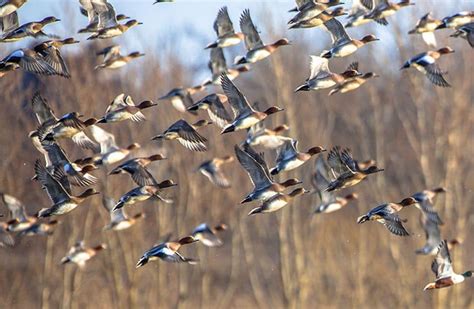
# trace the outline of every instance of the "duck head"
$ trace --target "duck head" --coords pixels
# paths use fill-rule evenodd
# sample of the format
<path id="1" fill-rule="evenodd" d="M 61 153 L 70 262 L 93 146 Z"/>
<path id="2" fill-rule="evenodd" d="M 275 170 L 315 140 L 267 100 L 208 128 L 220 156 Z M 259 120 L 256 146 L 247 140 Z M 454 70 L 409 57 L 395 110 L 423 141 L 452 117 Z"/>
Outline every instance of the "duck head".
<path id="1" fill-rule="evenodd" d="M 292 45 L 291 44 L 287 38 L 283 38 L 273 43 L 272 45 L 276 47 L 288 45 Z"/>
<path id="2" fill-rule="evenodd" d="M 399 204 L 403 206 L 409 206 L 417 203 L 417 200 L 416 199 L 412 197 L 410 197 L 403 199 Z"/>
<path id="3" fill-rule="evenodd" d="M 137 149 L 138 149 L 142 146 L 141 145 L 137 143 L 134 143 L 130 145 L 127 147 L 127 150 L 131 151 Z"/>
<path id="4" fill-rule="evenodd" d="M 375 41 L 376 41 L 380 40 L 375 36 L 371 34 L 366 36 L 365 36 L 360 40 L 364 43 L 367 43 Z"/>
<path id="5" fill-rule="evenodd" d="M 447 54 L 456 52 L 450 47 L 448 46 L 441 48 L 438 50 L 438 53 L 443 54 Z"/>
<path id="6" fill-rule="evenodd" d="M 307 153 L 311 155 L 312 156 L 320 153 L 323 152 L 327 151 L 327 150 L 320 146 L 315 146 L 317 147 L 313 147 L 308 150 Z"/>
<path id="7" fill-rule="evenodd" d="M 263 112 L 263 113 L 267 115 L 267 116 L 284 110 L 285 109 L 275 106 L 273 106 L 269 108 Z"/>
<path id="8" fill-rule="evenodd" d="M 281 183 L 280 183 L 283 187 L 287 188 L 286 187 L 294 186 L 297 185 L 302 184 L 302 181 L 299 180 L 295 178 L 290 178 L 292 179 L 289 179 Z"/>

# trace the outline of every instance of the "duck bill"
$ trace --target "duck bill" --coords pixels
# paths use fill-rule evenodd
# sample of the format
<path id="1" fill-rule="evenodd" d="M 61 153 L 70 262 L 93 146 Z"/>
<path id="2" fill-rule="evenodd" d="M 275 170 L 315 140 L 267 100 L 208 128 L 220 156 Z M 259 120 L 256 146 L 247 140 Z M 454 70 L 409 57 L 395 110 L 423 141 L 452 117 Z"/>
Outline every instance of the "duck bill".
<path id="1" fill-rule="evenodd" d="M 162 134 L 158 135 L 157 135 L 151 138 L 153 139 L 150 140 L 156 140 L 165 138 L 164 137 L 164 135 Z"/>

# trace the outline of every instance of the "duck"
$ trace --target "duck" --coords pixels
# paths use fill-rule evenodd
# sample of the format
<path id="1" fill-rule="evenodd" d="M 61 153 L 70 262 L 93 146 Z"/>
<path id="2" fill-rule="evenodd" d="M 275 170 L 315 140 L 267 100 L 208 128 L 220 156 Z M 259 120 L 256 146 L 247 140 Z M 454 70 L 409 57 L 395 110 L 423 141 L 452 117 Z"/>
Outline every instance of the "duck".
<path id="1" fill-rule="evenodd" d="M 35 52 L 43 57 L 42 59 L 47 63 L 55 70 L 56 74 L 63 77 L 70 78 L 71 76 L 68 68 L 60 52 L 60 48 L 65 45 L 70 45 L 80 43 L 72 37 L 61 40 L 49 40 L 41 43 L 37 45 L 33 48 Z"/>
<path id="2" fill-rule="evenodd" d="M 240 27 L 245 36 L 244 39 L 245 45 L 247 52 L 245 56 L 239 56 L 235 58 L 234 64 L 241 64 L 254 63 L 262 60 L 268 57 L 280 47 L 283 46 L 290 45 L 288 38 L 283 38 L 278 40 L 272 44 L 264 45 L 254 25 L 250 15 L 250 12 L 247 8 L 242 14 L 240 18 Z"/>
<path id="3" fill-rule="evenodd" d="M 342 0 L 296 0 L 296 6 L 289 10 L 287 11 L 290 12 L 298 12 L 304 8 L 304 6 L 308 5 L 308 3 L 313 2 L 315 2 L 327 5 L 329 7 L 334 6 L 345 3 L 339 2 Z"/>
<path id="4" fill-rule="evenodd" d="M 343 197 L 336 196 L 331 192 L 324 191 L 330 183 L 329 178 L 329 167 L 322 156 L 319 156 L 316 161 L 316 169 L 311 179 L 312 180 L 312 184 L 320 199 L 320 203 L 314 210 L 313 214 L 324 213 L 331 213 L 341 209 L 346 206 L 352 201 L 358 199 L 358 193 L 351 193 Z"/>
<path id="5" fill-rule="evenodd" d="M 339 7 L 333 10 L 324 10 L 316 16 L 306 19 L 301 20 L 296 17 L 290 21 L 289 29 L 311 28 L 318 27 L 324 25 L 328 21 L 338 16 L 347 15 L 342 7 Z M 297 17 L 300 13 L 304 13 L 301 11 L 297 15 Z M 322 4 L 317 3 L 318 5 Z"/>
<path id="6" fill-rule="evenodd" d="M 5 222 L 0 222 L 0 248 L 3 247 L 13 247 L 15 244 L 16 243 L 14 238 L 12 236 L 8 230 L 8 224 Z"/>
<path id="7" fill-rule="evenodd" d="M 214 93 L 204 97 L 192 105 L 188 107 L 188 111 L 207 110 L 210 120 L 222 129 L 229 124 L 233 120 L 229 113 L 225 108 L 224 104 L 228 102 L 227 96 L 218 93 Z"/>
<path id="8" fill-rule="evenodd" d="M 222 88 L 226 96 L 234 114 L 234 118 L 232 122 L 227 125 L 220 133 L 223 134 L 240 130 L 249 128 L 257 123 L 266 119 L 270 115 L 284 110 L 278 106 L 273 106 L 262 112 L 253 109 L 246 98 L 242 93 L 234 84 L 226 74 L 222 74 L 221 77 Z"/>
<path id="9" fill-rule="evenodd" d="M 288 21 L 288 25 L 295 24 L 315 18 L 322 14 L 323 12 L 328 13 L 326 10 L 332 5 L 334 1 L 330 1 L 329 3 L 324 3 L 316 1 L 308 1 L 299 7 L 297 13 L 293 18 Z"/>
<path id="10" fill-rule="evenodd" d="M 351 9 L 347 18 L 350 21 L 343 26 L 346 28 L 355 27 L 363 25 L 371 21 L 371 19 L 367 18 L 367 14 L 373 9 L 374 5 L 374 0 L 353 0 Z"/>
<path id="11" fill-rule="evenodd" d="M 38 180 L 41 184 L 43 188 L 48 194 L 53 204 L 50 208 L 44 208 L 39 211 L 38 217 L 47 217 L 67 214 L 73 210 L 86 199 L 94 195 L 99 194 L 95 189 L 91 188 L 87 189 L 81 194 L 77 196 L 73 196 L 69 193 L 66 190 L 54 176 L 50 174 L 42 163 L 38 160 L 35 161 L 35 172 Z"/>
<path id="12" fill-rule="evenodd" d="M 474 21 L 473 23 L 469 23 L 459 27 L 457 29 L 454 33 L 449 36 L 451 37 L 460 37 L 465 39 L 473 49 L 474 47 Z"/>
<path id="13" fill-rule="evenodd" d="M 111 27 L 117 26 L 119 21 L 130 19 L 129 17 L 123 14 L 116 14 L 114 7 L 106 0 L 80 0 L 80 10 L 82 15 L 88 17 L 89 24 L 86 27 L 79 30 L 78 33 L 86 33 L 90 32 L 95 33 L 103 29 Z"/>
<path id="14" fill-rule="evenodd" d="M 243 151 L 239 146 L 235 145 L 234 148 L 237 159 L 248 175 L 254 187 L 251 193 L 250 193 L 239 203 L 242 204 L 257 200 L 265 200 L 287 189 L 288 187 L 297 185 L 302 183 L 299 179 L 293 178 L 280 183 L 274 181 L 269 171 L 266 163 L 261 155 L 255 152 L 255 150 L 247 144 L 243 144 Z"/>
<path id="15" fill-rule="evenodd" d="M 172 125 L 161 134 L 152 137 L 152 140 L 158 140 L 162 139 L 167 140 L 176 140 L 186 148 L 192 151 L 202 152 L 207 151 L 207 139 L 198 133 L 196 130 L 213 123 L 204 120 L 200 120 L 193 124 L 192 125 L 182 119 L 180 119 Z"/>
<path id="16" fill-rule="evenodd" d="M 367 221 L 376 221 L 382 224 L 393 234 L 400 236 L 409 236 L 409 233 L 402 224 L 403 220 L 396 213 L 405 207 L 416 204 L 417 202 L 413 197 L 409 197 L 404 199 L 398 203 L 388 203 L 382 204 L 372 209 L 366 214 L 359 217 L 358 216 L 357 223 L 361 224 Z"/>
<path id="17" fill-rule="evenodd" d="M 424 288 L 424 291 L 435 289 L 445 288 L 450 286 L 464 282 L 468 278 L 472 277 L 474 270 L 470 270 L 460 274 L 455 273 L 452 266 L 452 263 L 448 247 L 447 241 L 443 240 L 439 245 L 437 254 L 435 258 L 432 263 L 431 268 L 433 272 L 436 276 L 436 280 L 427 284 Z"/>
<path id="18" fill-rule="evenodd" d="M 0 43 L 16 42 L 23 39 L 27 37 L 32 37 L 37 38 L 42 36 L 53 37 L 57 36 L 44 33 L 43 29 L 46 25 L 60 21 L 61 20 L 53 16 L 49 16 L 39 21 L 31 22 L 22 25 L 5 33 L 4 35 L 0 37 Z M 18 23 L 18 20 L 15 21 Z"/>
<path id="19" fill-rule="evenodd" d="M 200 165 L 197 170 L 207 178 L 213 184 L 221 188 L 229 188 L 231 185 L 229 181 L 222 171 L 220 167 L 224 164 L 233 162 L 234 158 L 231 156 L 227 156 L 223 157 L 217 157 L 206 161 L 201 164 Z"/>
<path id="20" fill-rule="evenodd" d="M 436 62 L 440 57 L 447 54 L 454 53 L 454 50 L 448 46 L 447 46 L 434 51 L 428 51 L 417 55 L 408 60 L 401 68 L 401 70 L 406 69 L 411 67 L 415 67 L 419 71 L 425 75 L 434 85 L 441 87 L 452 87 L 445 79 L 443 75 L 446 74 L 441 69 Z"/>
<path id="21" fill-rule="evenodd" d="M 149 164 L 155 161 L 165 160 L 167 158 L 161 154 L 156 154 L 146 157 L 142 157 L 131 159 L 116 167 L 108 175 L 114 175 L 122 173 L 129 173 L 135 183 L 140 186 L 152 185 L 157 183 L 153 176 L 147 168 Z"/>
<path id="22" fill-rule="evenodd" d="M 229 16 L 227 5 L 219 9 L 217 16 L 214 22 L 213 27 L 216 33 L 218 38 L 213 42 L 207 45 L 204 49 L 215 48 L 223 48 L 233 46 L 239 44 L 244 38 L 244 34 L 241 32 L 234 32 L 233 24 Z"/>
<path id="23" fill-rule="evenodd" d="M 418 192 L 413 194 L 412 197 L 416 199 L 417 201 L 416 207 L 425 215 L 431 220 L 437 224 L 442 225 L 443 223 L 437 212 L 433 209 L 433 198 L 438 194 L 448 192 L 444 187 L 438 187 L 430 190 L 429 189 Z"/>
<path id="24" fill-rule="evenodd" d="M 428 12 L 428 13 L 421 17 L 417 22 L 414 28 L 407 33 L 410 34 L 421 34 L 423 41 L 429 46 L 436 47 L 437 44 L 436 39 L 434 32 L 438 26 L 443 22 L 432 17 L 432 12 Z"/>
<path id="25" fill-rule="evenodd" d="M 345 82 L 346 80 L 351 79 L 357 77 L 361 75 L 358 71 L 358 62 L 354 62 L 350 64 L 346 71 L 340 74 L 335 73 L 331 72 L 328 66 L 328 59 L 322 57 L 311 55 L 310 71 L 310 75 L 303 84 L 297 87 L 294 92 L 315 90 L 326 89 Z"/>
<path id="26" fill-rule="evenodd" d="M 171 90 L 165 95 L 159 98 L 158 100 L 170 100 L 173 107 L 178 111 L 184 113 L 188 111 L 196 115 L 196 112 L 192 110 L 188 110 L 188 107 L 193 106 L 194 102 L 192 98 L 192 95 L 205 89 L 205 86 L 201 85 L 187 88 L 175 88 Z"/>
<path id="27" fill-rule="evenodd" d="M 306 162 L 313 156 L 322 152 L 327 151 L 321 146 L 316 146 L 311 148 L 306 152 L 299 152 L 297 148 L 298 140 L 290 139 L 285 141 L 283 145 L 279 148 L 276 160 L 276 166 L 270 170 L 271 175 L 276 175 L 283 171 L 289 171 L 294 169 L 302 165 Z"/>
<path id="28" fill-rule="evenodd" d="M 187 236 L 175 241 L 170 241 L 164 242 L 153 247 L 145 252 L 136 264 L 136 268 L 142 267 L 150 261 L 160 259 L 166 262 L 183 263 L 187 263 L 193 265 L 198 263 L 197 259 L 188 258 L 181 255 L 178 251 L 183 245 L 194 243 L 198 240 L 191 236 Z"/>
<path id="29" fill-rule="evenodd" d="M 97 178 L 90 173 L 98 168 L 92 164 L 83 164 L 83 165 L 70 161 L 61 146 L 48 136 L 41 141 L 41 147 L 45 150 L 47 159 L 48 157 L 46 168 L 54 175 L 54 171 L 59 170 L 62 175 L 63 173 L 71 179 L 71 184 L 82 187 L 94 185 L 97 181 Z"/>
<path id="30" fill-rule="evenodd" d="M 324 25 L 331 34 L 333 44 L 332 48 L 328 51 L 324 51 L 321 55 L 321 57 L 326 58 L 341 57 L 345 57 L 352 54 L 365 45 L 371 42 L 380 40 L 372 34 L 364 36 L 361 40 L 353 39 L 349 36 L 341 23 L 337 19 L 333 18 L 324 23 Z"/>
<path id="31" fill-rule="evenodd" d="M 73 263 L 79 266 L 81 269 L 85 267 L 87 261 L 88 261 L 92 258 L 97 255 L 97 253 L 107 248 L 106 244 L 101 244 L 94 247 L 85 247 L 84 242 L 80 241 L 75 244 L 71 248 L 65 257 L 61 258 L 61 264 Z"/>
<path id="32" fill-rule="evenodd" d="M 162 198 L 159 194 L 160 190 L 178 185 L 171 180 L 165 180 L 158 184 L 142 186 L 137 187 L 131 190 L 125 194 L 121 196 L 119 200 L 112 209 L 113 212 L 120 209 L 127 205 L 132 205 L 138 202 L 146 201 L 151 198 L 157 198 L 162 201 L 168 204 L 174 203 L 169 199 Z"/>
<path id="33" fill-rule="evenodd" d="M 199 242 L 208 247 L 214 247 L 223 246 L 223 241 L 216 235 L 219 233 L 228 229 L 227 225 L 222 223 L 218 225 L 211 227 L 206 223 L 202 223 L 197 226 L 190 235 L 195 239 L 200 241 Z"/>
<path id="34" fill-rule="evenodd" d="M 394 3 L 387 0 L 379 0 L 378 5 L 373 8 L 367 15 L 366 18 L 371 19 L 378 23 L 382 25 L 388 25 L 386 18 L 395 14 L 399 10 L 404 7 L 411 6 L 415 4 L 410 2 L 410 0 L 402 0 L 398 3 Z"/>
<path id="35" fill-rule="evenodd" d="M 463 11 L 453 15 L 443 18 L 442 23 L 438 25 L 436 29 L 442 29 L 449 28 L 456 29 L 466 24 L 474 22 L 474 11 Z"/>
<path id="36" fill-rule="evenodd" d="M 276 194 L 265 201 L 259 206 L 251 210 L 248 214 L 248 216 L 254 215 L 262 213 L 268 213 L 277 211 L 286 206 L 294 197 L 310 192 L 303 188 L 298 188 L 289 193 L 290 194 L 278 193 Z"/>
<path id="37" fill-rule="evenodd" d="M 16 70 L 20 68 L 26 72 L 37 74 L 50 76 L 53 75 L 61 75 L 52 66 L 47 63 L 43 56 L 42 56 L 33 50 L 28 48 L 22 48 L 13 51 L 8 55 L 0 61 L 0 68 L 1 76 L 3 76 L 7 73 Z"/>
<path id="38" fill-rule="evenodd" d="M 100 144 L 100 154 L 97 156 L 92 158 L 93 163 L 96 165 L 111 165 L 119 162 L 123 160 L 129 156 L 131 152 L 137 149 L 141 148 L 140 144 L 136 143 L 131 144 L 125 148 L 119 148 L 116 143 L 114 135 L 95 125 L 91 126 L 91 131 L 92 135 L 96 141 Z"/>
<path id="39" fill-rule="evenodd" d="M 136 21 L 138 20 L 133 19 L 128 21 L 124 24 L 119 24 L 109 27 L 104 28 L 99 30 L 95 33 L 88 37 L 87 40 L 102 39 L 108 39 L 119 36 L 126 32 L 127 31 L 131 28 L 138 25 L 142 25 L 143 23 Z"/>
<path id="40" fill-rule="evenodd" d="M 158 104 L 148 100 L 143 101 L 136 106 L 131 96 L 121 93 L 111 102 L 107 108 L 103 117 L 96 122 L 99 123 L 110 123 L 123 121 L 129 119 L 136 122 L 144 121 L 146 118 L 141 110 L 149 108 L 157 105 Z"/>
<path id="41" fill-rule="evenodd" d="M 111 58 L 107 60 L 104 59 L 104 61 L 102 64 L 98 65 L 94 68 L 95 70 L 100 69 L 117 69 L 122 67 L 126 65 L 131 61 L 137 58 L 145 56 L 145 54 L 136 51 L 131 53 L 127 55 L 120 55 L 120 54 L 115 57 Z"/>
<path id="42" fill-rule="evenodd" d="M 438 246 L 441 241 L 441 235 L 439 227 L 439 224 L 430 219 L 426 214 L 422 213 L 420 220 L 422 226 L 426 237 L 426 241 L 425 245 L 421 248 L 416 250 L 415 253 L 419 255 L 436 255 L 438 251 Z M 453 239 L 447 242 L 448 249 L 450 249 L 457 245 L 461 244 L 461 241 L 458 239 Z"/>
<path id="43" fill-rule="evenodd" d="M 224 54 L 221 48 L 217 47 L 218 48 L 212 48 L 210 52 L 210 60 L 208 64 L 209 69 L 210 69 L 212 74 L 212 78 L 208 79 L 202 83 L 203 86 L 216 85 L 221 85 L 221 81 L 220 77 L 223 73 L 227 75 L 231 81 L 238 77 L 241 73 L 249 71 L 249 67 L 245 65 L 241 65 L 234 68 L 228 68 L 226 62 L 226 58 L 225 60 Z"/>
<path id="44" fill-rule="evenodd" d="M 347 79 L 330 91 L 328 95 L 330 96 L 337 93 L 346 93 L 354 90 L 358 88 L 367 82 L 369 79 L 379 77 L 379 75 L 373 72 L 369 72 L 362 75 Z"/>
<path id="45" fill-rule="evenodd" d="M 27 2 L 29 0 L 6 0 L 1 2 L 0 5 L 0 18 L 3 18 L 15 12 Z"/>
<path id="46" fill-rule="evenodd" d="M 44 150 L 41 144 L 40 137 L 46 137 L 48 133 L 56 126 L 60 125 L 64 126 L 68 125 L 72 125 L 72 127 L 82 127 L 81 122 L 76 122 L 74 116 L 67 114 L 61 117 L 61 121 L 56 116 L 45 98 L 37 91 L 33 96 L 31 103 L 32 109 L 40 126 L 37 130 L 30 132 L 29 136 L 32 140 L 34 145 L 40 152 L 44 154 L 48 164 L 47 165 L 52 165 L 48 163 L 49 158 L 47 154 Z M 99 146 L 82 131 L 78 130 L 72 137 L 73 142 L 83 148 L 94 150 Z M 83 123 L 90 126 L 96 120 L 92 118 Z M 75 116 L 79 116 L 77 112 Z M 54 136 L 50 136 L 51 139 Z"/>
<path id="47" fill-rule="evenodd" d="M 102 201 L 104 207 L 110 214 L 110 223 L 106 225 L 103 229 L 105 231 L 109 230 L 120 231 L 127 229 L 134 225 L 138 220 L 143 218 L 146 216 L 142 213 L 137 213 L 131 217 L 127 216 L 123 208 L 118 209 L 114 211 L 112 210 L 116 204 L 116 201 L 112 198 L 108 197 L 104 195 Z"/>
<path id="48" fill-rule="evenodd" d="M 85 129 L 92 125 L 96 124 L 98 121 L 94 118 L 90 118 L 84 121 L 79 119 L 83 116 L 76 112 L 72 112 L 64 115 L 55 122 L 54 124 L 45 126 L 41 125 L 37 130 L 39 135 L 40 141 L 47 139 L 53 140 L 62 139 L 66 139 L 71 138 L 75 143 L 84 148 L 95 149 L 98 145 L 92 141 L 83 133 Z"/>
<path id="49" fill-rule="evenodd" d="M 37 217 L 30 216 L 26 213 L 26 209 L 24 204 L 14 196 L 4 193 L 0 193 L 1 198 L 3 202 L 9 210 L 11 215 L 11 220 L 5 224 L 5 230 L 9 232 L 21 232 L 29 228 L 37 222 Z"/>
<path id="50" fill-rule="evenodd" d="M 53 234 L 54 232 L 55 227 L 60 223 L 58 220 L 51 220 L 47 222 L 38 222 L 34 224 L 28 228 L 24 230 L 19 233 L 20 236 L 49 236 Z"/>
<path id="51" fill-rule="evenodd" d="M 120 45 L 116 45 L 116 44 L 104 48 L 96 53 L 97 56 L 103 56 L 103 62 L 105 62 L 111 59 L 121 55 L 120 51 L 121 47 Z"/>
<path id="52" fill-rule="evenodd" d="M 285 124 L 276 127 L 272 129 L 265 128 L 262 122 L 259 122 L 248 129 L 247 135 L 246 139 L 244 143 L 254 147 L 259 145 L 265 148 L 270 149 L 275 149 L 282 146 L 284 142 L 291 138 L 281 135 L 284 132 L 289 130 L 289 126 Z"/>
<path id="53" fill-rule="evenodd" d="M 335 178 L 328 186 L 325 190 L 329 192 L 346 188 L 351 187 L 359 183 L 370 175 L 376 173 L 384 171 L 384 169 L 379 168 L 375 165 L 372 165 L 363 170 L 354 159 L 349 149 L 340 150 L 342 149 L 338 146 L 334 146 L 330 151 L 327 158 L 327 161 Z"/>

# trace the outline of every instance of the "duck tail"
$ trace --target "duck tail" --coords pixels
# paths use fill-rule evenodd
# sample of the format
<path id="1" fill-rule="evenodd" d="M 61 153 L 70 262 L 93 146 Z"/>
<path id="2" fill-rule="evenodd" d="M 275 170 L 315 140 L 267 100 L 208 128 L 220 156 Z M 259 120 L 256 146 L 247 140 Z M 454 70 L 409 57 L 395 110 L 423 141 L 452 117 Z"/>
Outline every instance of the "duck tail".
<path id="1" fill-rule="evenodd" d="M 42 208 L 38 213 L 38 217 L 41 218 L 47 217 L 51 216 L 51 209 L 49 208 Z"/>
<path id="2" fill-rule="evenodd" d="M 248 216 L 255 215 L 262 212 L 262 208 L 260 207 L 259 207 L 252 209 L 248 214 Z"/>
<path id="3" fill-rule="evenodd" d="M 248 63 L 247 62 L 245 56 L 237 56 L 236 58 L 235 56 L 234 63 L 235 65 L 244 64 Z"/>
<path id="4" fill-rule="evenodd" d="M 70 259 L 69 257 L 63 257 L 60 262 L 62 263 L 60 264 L 66 264 L 72 261 Z"/>
<path id="5" fill-rule="evenodd" d="M 217 41 L 214 42 L 209 44 L 203 49 L 207 49 L 214 48 L 218 47 L 218 45 Z"/>
<path id="6" fill-rule="evenodd" d="M 281 171 L 277 168 L 279 167 L 275 167 L 270 170 L 271 175 L 276 175 Z"/>
<path id="7" fill-rule="evenodd" d="M 309 91 L 310 89 L 309 85 L 306 83 L 304 84 L 303 84 L 297 87 L 294 91 L 295 93 L 301 91 Z"/>
<path id="8" fill-rule="evenodd" d="M 365 215 L 358 217 L 357 222 L 359 224 L 361 224 L 369 220 L 369 216 L 368 215 Z"/>
<path id="9" fill-rule="evenodd" d="M 144 255 L 145 256 L 142 256 L 139 260 L 136 265 L 136 269 L 137 268 L 141 267 L 148 263 L 149 259 L 148 257 Z"/>
<path id="10" fill-rule="evenodd" d="M 330 51 L 324 51 L 321 53 L 321 57 L 329 59 L 332 57 L 332 52 Z"/>

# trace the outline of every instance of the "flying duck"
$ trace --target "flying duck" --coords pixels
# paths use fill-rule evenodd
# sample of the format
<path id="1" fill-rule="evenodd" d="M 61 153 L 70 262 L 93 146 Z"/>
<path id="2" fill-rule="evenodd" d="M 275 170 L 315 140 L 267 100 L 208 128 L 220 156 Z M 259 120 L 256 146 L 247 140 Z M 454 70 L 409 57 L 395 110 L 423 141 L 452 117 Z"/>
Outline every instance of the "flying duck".
<path id="1" fill-rule="evenodd" d="M 27 229 L 37 222 L 37 217 L 29 216 L 26 212 L 25 205 L 19 200 L 13 196 L 4 193 L 0 193 L 1 198 L 4 204 L 6 205 L 10 212 L 11 216 L 10 215 L 11 220 L 5 223 L 5 230 L 11 232 L 19 232 L 23 231 Z"/>
<path id="2" fill-rule="evenodd" d="M 443 223 L 437 212 L 433 209 L 433 199 L 437 194 L 446 192 L 446 189 L 442 187 L 438 187 L 431 190 L 425 190 L 416 193 L 411 196 L 417 200 L 416 207 L 425 215 L 431 220 L 437 224 L 442 225 Z"/>
<path id="3" fill-rule="evenodd" d="M 277 211 L 286 206 L 294 197 L 310 192 L 302 188 L 297 188 L 288 194 L 278 193 L 266 200 L 259 206 L 253 209 L 249 212 L 249 216 L 262 213 L 268 213 Z"/>
<path id="4" fill-rule="evenodd" d="M 107 108 L 104 116 L 96 123 L 108 123 L 117 122 L 125 120 L 130 119 L 135 122 L 139 122 L 146 119 L 141 110 L 152 107 L 158 104 L 148 100 L 144 101 L 137 105 L 136 106 L 131 96 L 122 93 L 117 96 L 110 104 Z"/>
<path id="5" fill-rule="evenodd" d="M 337 93 L 346 93 L 354 90 L 358 88 L 367 82 L 369 79 L 379 77 L 379 75 L 375 73 L 371 72 L 369 72 L 360 76 L 352 77 L 354 78 L 349 78 L 345 80 L 340 84 L 330 91 L 328 95 L 330 96 Z"/>
<path id="6" fill-rule="evenodd" d="M 0 37 L 0 43 L 5 42 L 16 42 L 27 37 L 32 37 L 37 38 L 43 36 L 52 37 L 56 37 L 55 35 L 51 35 L 47 34 L 42 31 L 43 27 L 49 24 L 60 21 L 60 20 L 53 16 L 50 16 L 45 18 L 40 21 L 30 22 L 22 25 L 14 29 L 10 30 Z M 17 24 L 18 20 L 13 23 Z M 16 14 L 11 15 L 16 17 Z"/>
<path id="7" fill-rule="evenodd" d="M 407 33 L 410 34 L 417 34 L 417 33 L 421 34 L 422 38 L 427 45 L 433 47 L 437 46 L 436 39 L 434 32 L 438 26 L 443 22 L 433 18 L 430 11 L 428 13 L 421 17 L 417 22 L 414 28 Z"/>
<path id="8" fill-rule="evenodd" d="M 220 85 L 221 81 L 220 76 L 225 73 L 231 81 L 238 77 L 241 73 L 249 71 L 249 67 L 245 65 L 241 65 L 234 68 L 228 68 L 226 62 L 226 58 L 225 60 L 224 54 L 221 48 L 212 48 L 210 52 L 210 60 L 208 64 L 209 69 L 210 69 L 212 74 L 212 78 L 205 81 L 202 85 L 204 86 L 208 86 L 212 84 L 216 85 Z"/>
<path id="9" fill-rule="evenodd" d="M 214 123 L 221 128 L 223 128 L 232 122 L 232 118 L 224 106 L 224 103 L 228 102 L 227 96 L 220 94 L 213 93 L 213 94 L 208 95 L 195 103 L 188 108 L 189 111 L 196 111 L 200 109 L 203 110 L 207 110 L 210 119 Z"/>
<path id="10" fill-rule="evenodd" d="M 152 162 L 166 159 L 163 155 L 159 154 L 155 154 L 148 157 L 143 157 L 131 159 L 118 166 L 111 171 L 108 175 L 113 175 L 122 173 L 126 173 L 130 174 L 133 180 L 137 185 L 142 186 L 158 184 L 150 172 L 146 167 Z"/>
<path id="11" fill-rule="evenodd" d="M 119 200 L 112 209 L 112 212 L 122 208 L 127 205 L 132 205 L 138 202 L 142 202 L 147 200 L 151 198 L 156 198 L 168 204 L 174 203 L 169 199 L 162 198 L 159 194 L 160 190 L 178 185 L 171 180 L 165 180 L 158 184 L 142 186 L 137 187 L 133 189 L 121 196 Z"/>
<path id="12" fill-rule="evenodd" d="M 244 34 L 240 32 L 235 33 L 232 22 L 230 19 L 226 5 L 218 11 L 216 19 L 215 19 L 213 27 L 217 35 L 217 40 L 207 45 L 205 49 L 212 48 L 223 48 L 233 46 L 239 44 L 244 38 Z"/>
<path id="13" fill-rule="evenodd" d="M 69 251 L 66 256 L 61 259 L 61 264 L 73 263 L 77 264 L 81 268 L 85 268 L 86 262 L 96 255 L 100 251 L 107 248 L 105 244 L 101 244 L 97 246 L 89 248 L 90 247 L 85 247 L 84 242 L 80 241 L 75 244 Z"/>
<path id="14" fill-rule="evenodd" d="M 224 188 L 228 188 L 231 186 L 229 181 L 224 174 L 221 169 L 221 165 L 227 163 L 233 162 L 234 158 L 231 156 L 226 156 L 221 158 L 217 157 L 212 159 L 213 160 L 208 160 L 204 162 L 198 167 L 198 171 L 209 179 L 210 182 L 219 187 Z"/>
<path id="15" fill-rule="evenodd" d="M 194 239 L 198 240 L 204 245 L 208 247 L 214 247 L 223 246 L 223 241 L 216 235 L 219 233 L 228 229 L 228 226 L 225 224 L 220 224 L 213 227 L 210 226 L 206 223 L 202 223 L 196 227 L 193 231 L 191 235 Z"/>
<path id="16" fill-rule="evenodd" d="M 176 140 L 185 147 L 190 150 L 200 152 L 207 151 L 207 139 L 199 134 L 196 129 L 206 126 L 212 123 L 205 120 L 201 120 L 191 125 L 183 119 L 180 119 L 172 125 L 161 134 L 154 136 L 151 140 L 157 140 L 161 139 L 170 140 Z"/>
<path id="17" fill-rule="evenodd" d="M 124 230 L 129 228 L 136 223 L 138 219 L 144 218 L 144 213 L 138 213 L 131 217 L 127 216 L 123 208 L 118 209 L 113 211 L 114 206 L 116 205 L 116 201 L 113 199 L 104 195 L 102 201 L 104 207 L 110 214 L 110 223 L 105 226 L 102 230 L 110 230 L 119 231 Z"/>
<path id="18" fill-rule="evenodd" d="M 150 249 L 146 251 L 136 264 L 136 268 L 142 267 L 150 261 L 160 259 L 167 262 L 182 263 L 182 262 L 187 263 L 193 265 L 198 263 L 198 260 L 185 257 L 181 255 L 178 251 L 181 247 L 181 246 L 193 243 L 199 241 L 191 236 L 187 236 L 175 241 L 167 241 L 155 246 Z"/>
<path id="19" fill-rule="evenodd" d="M 184 88 L 175 88 L 171 90 L 165 95 L 159 98 L 158 100 L 170 100 L 173 107 L 180 112 L 185 113 L 190 106 L 191 107 L 194 103 L 192 95 L 205 89 L 205 85 L 199 85 L 194 87 Z M 188 110 L 194 114 L 196 114 L 196 112 L 192 110 Z"/>

